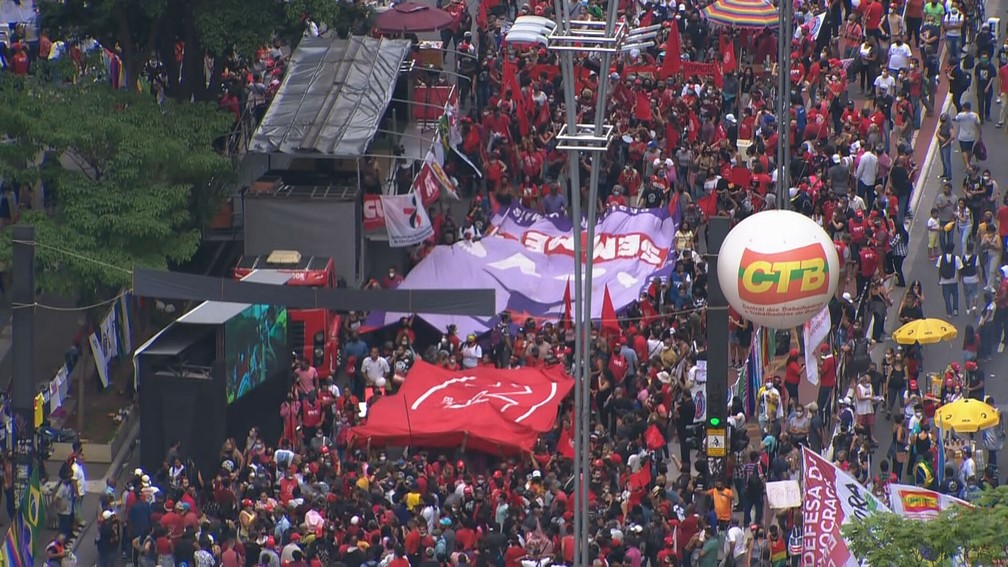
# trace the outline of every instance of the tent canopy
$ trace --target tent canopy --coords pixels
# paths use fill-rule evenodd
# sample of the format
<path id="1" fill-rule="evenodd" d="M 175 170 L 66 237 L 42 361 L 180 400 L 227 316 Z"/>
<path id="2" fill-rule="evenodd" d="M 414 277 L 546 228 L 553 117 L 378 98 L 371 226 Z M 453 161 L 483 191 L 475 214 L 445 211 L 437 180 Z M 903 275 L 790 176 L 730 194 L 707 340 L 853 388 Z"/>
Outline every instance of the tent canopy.
<path id="1" fill-rule="evenodd" d="M 252 152 L 293 154 L 306 157 L 356 158 L 365 153 L 391 100 L 400 67 L 410 52 L 410 41 L 354 36 L 345 40 L 328 33 L 325 37 L 303 38 L 292 57 L 286 77 L 249 145 Z"/>

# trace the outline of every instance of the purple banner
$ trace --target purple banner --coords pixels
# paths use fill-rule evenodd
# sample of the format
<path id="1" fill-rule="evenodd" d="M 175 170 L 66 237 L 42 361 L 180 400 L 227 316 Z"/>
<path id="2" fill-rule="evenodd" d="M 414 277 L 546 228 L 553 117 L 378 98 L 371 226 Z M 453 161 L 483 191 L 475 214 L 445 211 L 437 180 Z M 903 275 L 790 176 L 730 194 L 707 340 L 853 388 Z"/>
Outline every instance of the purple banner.
<path id="1" fill-rule="evenodd" d="M 563 297 L 569 280 L 573 286 L 574 262 L 572 220 L 559 216 L 545 216 L 520 207 L 513 207 L 493 219 L 491 234 L 477 242 L 460 242 L 452 246 L 438 246 L 409 273 L 398 289 L 495 289 L 497 313 L 509 309 L 514 321 L 520 322 L 529 317 L 540 319 L 558 319 L 564 310 Z M 636 299 L 654 277 L 668 277 L 670 270 L 666 263 L 675 257 L 673 238 L 676 229 L 675 222 L 661 209 L 644 210 L 613 206 L 596 224 L 593 275 L 592 317 L 600 318 L 604 290 L 607 284 L 616 310 L 620 311 Z M 456 323 L 461 334 L 474 333 L 480 334 L 492 328 L 497 319 L 459 316 L 420 315 L 439 330 Z M 378 326 L 396 323 L 401 314 L 387 313 L 374 316 L 368 323 Z M 579 237 L 586 241 L 586 232 L 582 226 Z"/>

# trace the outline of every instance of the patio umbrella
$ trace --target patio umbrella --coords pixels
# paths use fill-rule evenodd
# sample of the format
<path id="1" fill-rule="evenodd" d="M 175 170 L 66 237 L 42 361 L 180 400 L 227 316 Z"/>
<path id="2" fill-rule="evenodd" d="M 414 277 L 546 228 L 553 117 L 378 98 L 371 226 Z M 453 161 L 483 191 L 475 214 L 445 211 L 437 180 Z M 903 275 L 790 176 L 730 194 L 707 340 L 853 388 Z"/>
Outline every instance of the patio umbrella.
<path id="1" fill-rule="evenodd" d="M 739 28 L 754 28 L 761 29 L 767 27 L 776 28 L 778 24 L 778 10 L 769 2 L 765 0 L 717 0 L 702 9 L 709 22 L 717 24 Z"/>
<path id="2" fill-rule="evenodd" d="M 933 344 L 953 339 L 957 336 L 957 329 L 951 324 L 940 319 L 932 318 L 924 318 L 911 321 L 903 325 L 893 333 L 893 339 L 899 344 L 909 345 L 917 343 L 924 344 Z"/>
<path id="3" fill-rule="evenodd" d="M 449 26 L 454 17 L 446 11 L 432 6 L 413 2 L 405 2 L 396 5 L 384 12 L 378 14 L 375 20 L 377 29 L 383 33 L 424 32 L 437 31 Z"/>
<path id="4" fill-rule="evenodd" d="M 944 429 L 951 429 L 959 433 L 972 433 L 995 426 L 999 421 L 997 410 L 993 407 L 979 400 L 968 398 L 961 398 L 954 402 L 941 406 L 937 411 L 935 417 L 937 425 Z"/>

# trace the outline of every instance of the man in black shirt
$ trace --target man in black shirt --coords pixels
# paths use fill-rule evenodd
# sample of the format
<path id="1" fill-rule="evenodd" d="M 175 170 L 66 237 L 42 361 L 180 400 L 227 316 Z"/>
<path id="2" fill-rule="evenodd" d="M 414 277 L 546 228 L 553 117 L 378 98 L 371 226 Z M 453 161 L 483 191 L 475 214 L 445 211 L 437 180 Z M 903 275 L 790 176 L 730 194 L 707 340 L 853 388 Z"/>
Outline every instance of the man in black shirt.
<path id="1" fill-rule="evenodd" d="M 974 71 L 975 77 L 975 86 L 977 95 L 978 107 L 978 113 L 982 122 L 991 119 L 991 110 L 998 71 L 987 53 L 982 53 L 979 61 L 975 67 Z"/>

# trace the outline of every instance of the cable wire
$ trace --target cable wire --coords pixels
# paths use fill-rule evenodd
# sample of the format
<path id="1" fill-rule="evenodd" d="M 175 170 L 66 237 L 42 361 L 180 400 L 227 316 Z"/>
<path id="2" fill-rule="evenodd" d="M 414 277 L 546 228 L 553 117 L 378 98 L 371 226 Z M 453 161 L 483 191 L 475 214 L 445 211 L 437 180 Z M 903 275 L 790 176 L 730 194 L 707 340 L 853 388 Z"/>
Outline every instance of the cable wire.
<path id="1" fill-rule="evenodd" d="M 37 302 L 28 304 L 20 303 L 12 303 L 12 310 L 16 309 L 35 308 L 61 312 L 69 312 L 84 311 L 100 307 L 114 303 L 131 292 L 126 290 L 109 299 L 86 306 L 74 307 L 64 307 L 42 304 Z"/>
<path id="2" fill-rule="evenodd" d="M 89 262 L 111 269 L 132 275 L 133 271 L 131 270 L 79 254 L 65 249 L 35 241 L 13 240 L 13 243 L 30 245 L 48 249 L 60 253 L 82 260 Z"/>

